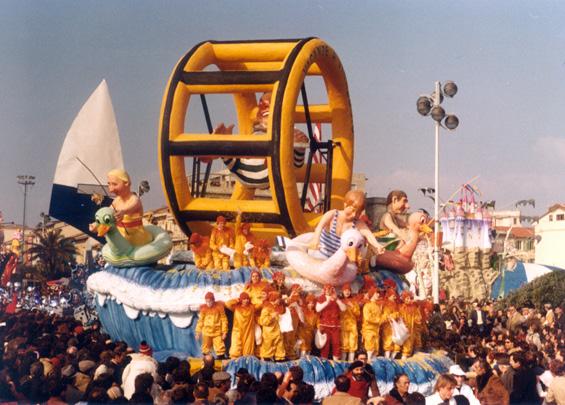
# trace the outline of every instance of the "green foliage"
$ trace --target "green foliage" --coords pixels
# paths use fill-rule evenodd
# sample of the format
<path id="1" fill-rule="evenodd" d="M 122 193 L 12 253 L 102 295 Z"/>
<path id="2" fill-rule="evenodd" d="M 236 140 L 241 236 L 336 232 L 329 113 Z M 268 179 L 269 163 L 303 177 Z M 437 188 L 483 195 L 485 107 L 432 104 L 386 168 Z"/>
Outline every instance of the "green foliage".
<path id="1" fill-rule="evenodd" d="M 554 306 L 561 305 L 565 300 L 565 271 L 554 271 L 536 279 L 517 290 L 513 291 L 503 300 L 499 303 L 503 307 L 513 305 L 520 307 L 533 305 L 540 310 L 544 303 L 550 303 Z"/>
<path id="2" fill-rule="evenodd" d="M 71 266 L 75 261 L 75 256 L 77 252 L 74 242 L 71 238 L 66 238 L 61 235 L 61 229 L 55 229 L 44 232 L 36 231 L 37 242 L 33 244 L 27 251 L 31 256 L 33 262 L 37 264 L 37 268 L 47 280 L 57 279 L 62 277 L 69 276 L 71 272 Z"/>

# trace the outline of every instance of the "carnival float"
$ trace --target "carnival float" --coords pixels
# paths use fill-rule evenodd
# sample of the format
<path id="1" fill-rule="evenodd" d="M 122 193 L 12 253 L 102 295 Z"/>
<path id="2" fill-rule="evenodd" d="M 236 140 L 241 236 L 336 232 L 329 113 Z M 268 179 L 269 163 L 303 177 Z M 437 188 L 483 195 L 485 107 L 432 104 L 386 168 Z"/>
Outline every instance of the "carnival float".
<path id="1" fill-rule="evenodd" d="M 102 204 L 91 217 L 90 231 L 107 240 L 102 252 L 107 262 L 104 270 L 90 276 L 86 286 L 95 295 L 98 314 L 104 327 L 113 338 L 126 341 L 134 349 L 144 340 L 157 352 L 194 357 L 210 352 L 225 360 L 224 366 L 229 372 L 245 366 L 257 377 L 267 371 L 285 371 L 295 363 L 305 370 L 305 381 L 314 384 L 318 399 L 331 393 L 334 378 L 346 369 L 358 347 L 358 335 L 365 342 L 382 391 L 391 386 L 395 373 L 406 372 L 417 389 L 429 393 L 438 374 L 447 370 L 451 360 L 438 353 L 418 352 L 429 306 L 414 302 L 403 275 L 413 269 L 412 255 L 417 243 L 429 231 L 426 213 L 413 212 L 404 227 L 408 237 L 395 237 L 392 228 L 384 236 L 396 241 L 396 247 L 377 239 L 363 218 L 365 193 L 351 189 L 354 141 L 352 112 L 344 69 L 335 51 L 318 37 L 293 40 L 238 41 L 205 41 L 193 47 L 175 66 L 166 88 L 161 109 L 158 158 L 163 188 L 170 212 L 189 239 L 191 261 L 166 265 L 157 263 L 171 251 L 172 244 L 168 232 L 142 222 L 143 209 L 139 197 L 131 191 L 131 179 L 119 164 L 97 175 L 106 178 L 114 201 L 95 197 Z M 231 197 L 214 199 L 205 192 L 212 161 L 221 160 L 236 182 Z M 236 125 L 212 125 L 206 97 L 212 94 L 231 94 L 237 119 Z M 209 133 L 187 133 L 188 109 L 194 100 L 201 101 Z M 322 77 L 328 102 L 314 105 L 308 103 L 305 80 L 309 76 Z M 306 190 L 311 183 L 321 184 L 323 213 L 305 209 Z M 324 124 L 330 137 L 324 142 L 313 137 L 314 124 Z M 270 200 L 254 198 L 259 189 L 269 189 Z M 403 337 L 390 323 L 403 323 Z M 316 152 L 323 154 L 322 162 L 312 161 Z M 305 133 L 296 128 L 299 124 L 306 127 Z M 356 326 L 362 318 L 360 333 Z"/>

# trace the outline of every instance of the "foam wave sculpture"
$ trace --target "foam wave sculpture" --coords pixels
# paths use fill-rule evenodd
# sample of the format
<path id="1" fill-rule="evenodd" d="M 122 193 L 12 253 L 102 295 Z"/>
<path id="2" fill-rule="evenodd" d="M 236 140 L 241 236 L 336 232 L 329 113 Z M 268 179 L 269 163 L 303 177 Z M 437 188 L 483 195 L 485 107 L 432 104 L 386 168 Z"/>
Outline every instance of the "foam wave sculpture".
<path id="1" fill-rule="evenodd" d="M 433 388 L 439 374 L 446 372 L 453 363 L 442 351 L 432 353 L 419 353 L 405 361 L 395 361 L 381 357 L 375 359 L 372 364 L 377 377 L 380 392 L 387 392 L 393 388 L 393 381 L 396 374 L 405 373 L 409 376 L 411 382 L 410 392 L 417 391 L 427 395 L 433 393 Z M 265 373 L 279 371 L 285 373 L 292 365 L 299 365 L 304 371 L 304 381 L 314 386 L 316 394 L 316 400 L 321 400 L 332 393 L 335 377 L 348 371 L 349 363 L 331 361 L 313 356 L 309 356 L 296 361 L 280 363 L 266 362 L 253 357 L 243 357 L 229 362 L 225 370 L 234 376 L 236 372 L 241 367 L 247 368 L 252 375 L 258 379 Z"/>
<path id="2" fill-rule="evenodd" d="M 141 341 L 145 340 L 157 351 L 171 350 L 184 352 L 191 356 L 201 356 L 200 344 L 194 337 L 194 331 L 200 306 L 205 302 L 204 295 L 209 291 L 214 292 L 217 301 L 222 301 L 237 298 L 251 278 L 251 268 L 243 268 L 227 272 L 217 271 L 203 271 L 186 264 L 172 267 L 166 271 L 158 271 L 152 266 L 124 268 L 118 268 L 108 265 L 101 271 L 90 276 L 87 281 L 87 289 L 95 295 L 98 314 L 105 329 L 113 339 L 122 340 L 132 347 L 138 347 Z M 321 286 L 303 278 L 293 270 L 284 270 L 287 285 L 300 284 L 304 291 L 318 295 L 321 291 Z M 380 271 L 370 274 L 379 286 L 389 277 L 397 282 L 399 292 L 408 287 L 400 276 L 388 271 Z M 358 276 L 351 284 L 355 292 L 362 287 L 362 277 Z M 274 270 L 266 269 L 261 271 L 264 279 L 270 281 Z M 226 311 L 231 326 L 230 311 Z M 228 335 L 226 343 L 230 340 Z"/>

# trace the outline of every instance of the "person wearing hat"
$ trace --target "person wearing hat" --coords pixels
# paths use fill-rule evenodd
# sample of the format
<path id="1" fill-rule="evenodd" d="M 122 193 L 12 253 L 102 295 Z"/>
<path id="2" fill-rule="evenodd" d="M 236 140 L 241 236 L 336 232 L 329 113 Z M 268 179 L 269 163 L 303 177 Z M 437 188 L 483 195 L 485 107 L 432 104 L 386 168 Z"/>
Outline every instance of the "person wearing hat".
<path id="1" fill-rule="evenodd" d="M 249 282 L 245 286 L 244 291 L 249 294 L 251 300 L 251 304 L 255 307 L 256 310 L 260 310 L 264 300 L 264 290 L 270 286 L 268 282 L 262 279 L 262 275 L 260 271 L 255 269 L 251 273 Z"/>
<path id="2" fill-rule="evenodd" d="M 357 326 L 361 313 L 360 307 L 356 298 L 352 294 L 351 284 L 347 283 L 341 287 L 343 296 L 342 301 L 346 307 L 345 311 L 340 313 L 342 361 L 343 360 L 353 361 L 355 352 L 358 348 L 358 330 Z"/>
<path id="3" fill-rule="evenodd" d="M 227 400 L 226 393 L 230 390 L 231 386 L 231 375 L 224 371 L 217 371 L 212 375 L 213 387 L 209 389 L 208 398 L 209 403 L 216 403 L 217 400 L 222 400 L 226 403 L 228 402 Z"/>
<path id="4" fill-rule="evenodd" d="M 310 354 L 314 340 L 314 338 L 319 321 L 319 317 L 316 311 L 316 297 L 312 294 L 308 294 L 305 299 L 302 307 L 303 319 L 300 324 L 298 331 L 299 340 L 301 341 L 300 346 L 301 357 L 303 357 Z"/>
<path id="5" fill-rule="evenodd" d="M 316 310 L 319 314 L 320 318 L 320 324 L 319 329 L 320 333 L 327 335 L 327 339 L 324 345 L 320 350 L 320 354 L 322 358 L 329 358 L 331 352 L 334 361 L 339 361 L 341 354 L 341 345 L 340 340 L 341 334 L 340 313 L 346 310 L 346 306 L 338 297 L 334 287 L 328 284 L 324 286 L 323 292 L 318 298 L 316 306 Z"/>
<path id="6" fill-rule="evenodd" d="M 150 373 L 156 381 L 158 378 L 158 373 L 157 371 L 158 363 L 152 356 L 152 348 L 144 341 L 142 341 L 139 347 L 139 352 L 130 354 L 131 361 L 129 363 L 124 369 L 122 376 L 122 388 L 125 398 L 130 399 L 135 391 L 135 380 L 137 376 L 146 373 Z"/>
<path id="7" fill-rule="evenodd" d="M 234 248 L 235 252 L 233 258 L 234 268 L 246 267 L 250 266 L 249 255 L 249 251 L 253 246 L 254 242 L 254 238 L 251 232 L 251 223 L 241 223 L 241 213 L 240 211 L 236 217 L 235 227 Z"/>
<path id="8" fill-rule="evenodd" d="M 379 293 L 376 287 L 372 287 L 366 292 L 370 300 L 363 307 L 363 311 L 361 331 L 362 337 L 367 354 L 368 362 L 372 362 L 373 355 L 378 356 L 380 348 L 380 329 L 383 318 L 382 317 L 384 305 L 384 301 L 380 299 Z"/>
<path id="9" fill-rule="evenodd" d="M 234 235 L 231 229 L 226 226 L 226 219 L 222 216 L 218 216 L 216 220 L 216 225 L 211 232 L 209 245 L 211 250 L 215 269 L 219 270 L 230 271 L 229 260 L 230 256 L 222 252 L 222 248 L 233 248 L 234 244 Z"/>
<path id="10" fill-rule="evenodd" d="M 204 270 L 210 270 L 214 268 L 214 264 L 212 256 L 212 251 L 209 245 L 209 237 L 203 236 L 195 232 L 191 234 L 189 241 L 189 247 L 193 254 L 194 262 L 195 266 L 199 269 Z"/>
<path id="11" fill-rule="evenodd" d="M 385 295 L 385 299 L 383 307 L 381 329 L 380 333 L 382 338 L 383 345 L 383 349 L 385 353 L 385 357 L 394 359 L 400 350 L 400 346 L 394 343 L 392 337 L 393 334 L 391 320 L 395 319 L 399 319 L 400 315 L 398 301 L 398 295 L 395 288 L 387 288 Z"/>
<path id="12" fill-rule="evenodd" d="M 238 299 L 233 299 L 226 302 L 225 305 L 229 310 L 233 312 L 233 322 L 231 338 L 231 342 L 229 354 L 232 359 L 236 359 L 242 356 L 250 356 L 255 354 L 255 330 L 256 324 L 255 313 L 255 309 L 251 304 L 250 296 L 247 292 L 242 292 Z"/>
<path id="13" fill-rule="evenodd" d="M 449 374 L 454 377 L 457 382 L 456 386 L 453 393 L 453 396 L 462 395 L 468 399 L 470 405 L 480 405 L 479 400 L 475 396 L 471 387 L 466 384 L 466 374 L 458 364 L 455 364 L 449 367 Z"/>
<path id="14" fill-rule="evenodd" d="M 293 284 L 290 289 L 290 295 L 285 301 L 292 320 L 292 331 L 283 332 L 283 342 L 285 349 L 287 360 L 294 360 L 298 358 L 298 349 L 297 345 L 298 335 L 298 331 L 300 323 L 303 318 L 303 315 L 301 307 L 302 300 L 301 295 L 302 290 L 301 286 L 297 284 Z"/>
<path id="15" fill-rule="evenodd" d="M 201 349 L 203 354 L 208 354 L 213 346 L 216 357 L 220 358 L 224 357 L 226 352 L 225 341 L 228 330 L 228 323 L 223 304 L 222 302 L 216 302 L 214 294 L 208 291 L 205 295 L 206 304 L 200 306 L 199 318 L 195 330 L 195 337 L 202 340 L 202 344 Z"/>
<path id="16" fill-rule="evenodd" d="M 357 360 L 351 363 L 346 374 L 350 381 L 350 387 L 348 391 L 347 390 L 348 394 L 361 399 L 365 403 L 369 397 L 369 390 L 373 377 L 366 371 L 364 362 L 360 360 Z"/>
<path id="17" fill-rule="evenodd" d="M 417 303 L 414 302 L 413 297 L 413 292 L 406 290 L 401 293 L 400 313 L 409 333 L 408 337 L 402 346 L 402 359 L 405 359 L 413 355 L 414 349 L 414 344 L 417 339 L 416 334 L 420 333 L 422 320 L 420 311 Z"/>
<path id="18" fill-rule="evenodd" d="M 268 293 L 267 299 L 262 308 L 258 322 L 262 329 L 262 343 L 260 349 L 260 357 L 264 360 L 270 360 L 274 359 L 278 361 L 283 361 L 286 354 L 282 334 L 279 323 L 280 316 L 285 313 L 285 309 L 282 303 L 280 293 L 276 291 L 272 291 Z"/>

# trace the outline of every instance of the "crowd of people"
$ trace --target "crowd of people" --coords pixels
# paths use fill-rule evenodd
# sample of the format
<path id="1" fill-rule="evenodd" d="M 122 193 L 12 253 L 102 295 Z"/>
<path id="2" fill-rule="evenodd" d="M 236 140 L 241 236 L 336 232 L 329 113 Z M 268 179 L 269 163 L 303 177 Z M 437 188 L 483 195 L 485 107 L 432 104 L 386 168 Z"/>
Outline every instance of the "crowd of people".
<path id="1" fill-rule="evenodd" d="M 74 318 L 34 310 L 1 315 L 0 335 L 4 344 L 0 369 L 0 401 L 5 402 L 22 402 L 55 404 L 84 402 L 91 403 L 155 403 L 159 404 L 188 403 L 254 404 L 263 403 L 298 404 L 315 403 L 315 388 L 305 380 L 303 370 L 296 364 L 286 373 L 265 373 L 257 379 L 243 368 L 234 375 L 225 372 L 211 354 L 205 354 L 202 360 L 191 361 L 170 357 L 160 363 L 153 358 L 151 348 L 145 342 L 133 349 L 124 342 L 112 341 L 97 321 L 86 327 Z M 370 358 L 365 350 L 357 349 L 346 373 L 336 377 L 334 393 L 321 401 L 326 404 L 494 404 L 565 404 L 565 317 L 562 306 L 553 307 L 547 303 L 542 309 L 509 307 L 502 309 L 494 302 L 472 302 L 451 301 L 434 306 L 428 318 L 423 342 L 430 349 L 443 350 L 454 362 L 446 373 L 439 376 L 433 393 L 426 397 L 416 391 L 407 374 L 396 374 L 393 388 L 388 392 L 380 392 Z"/>

